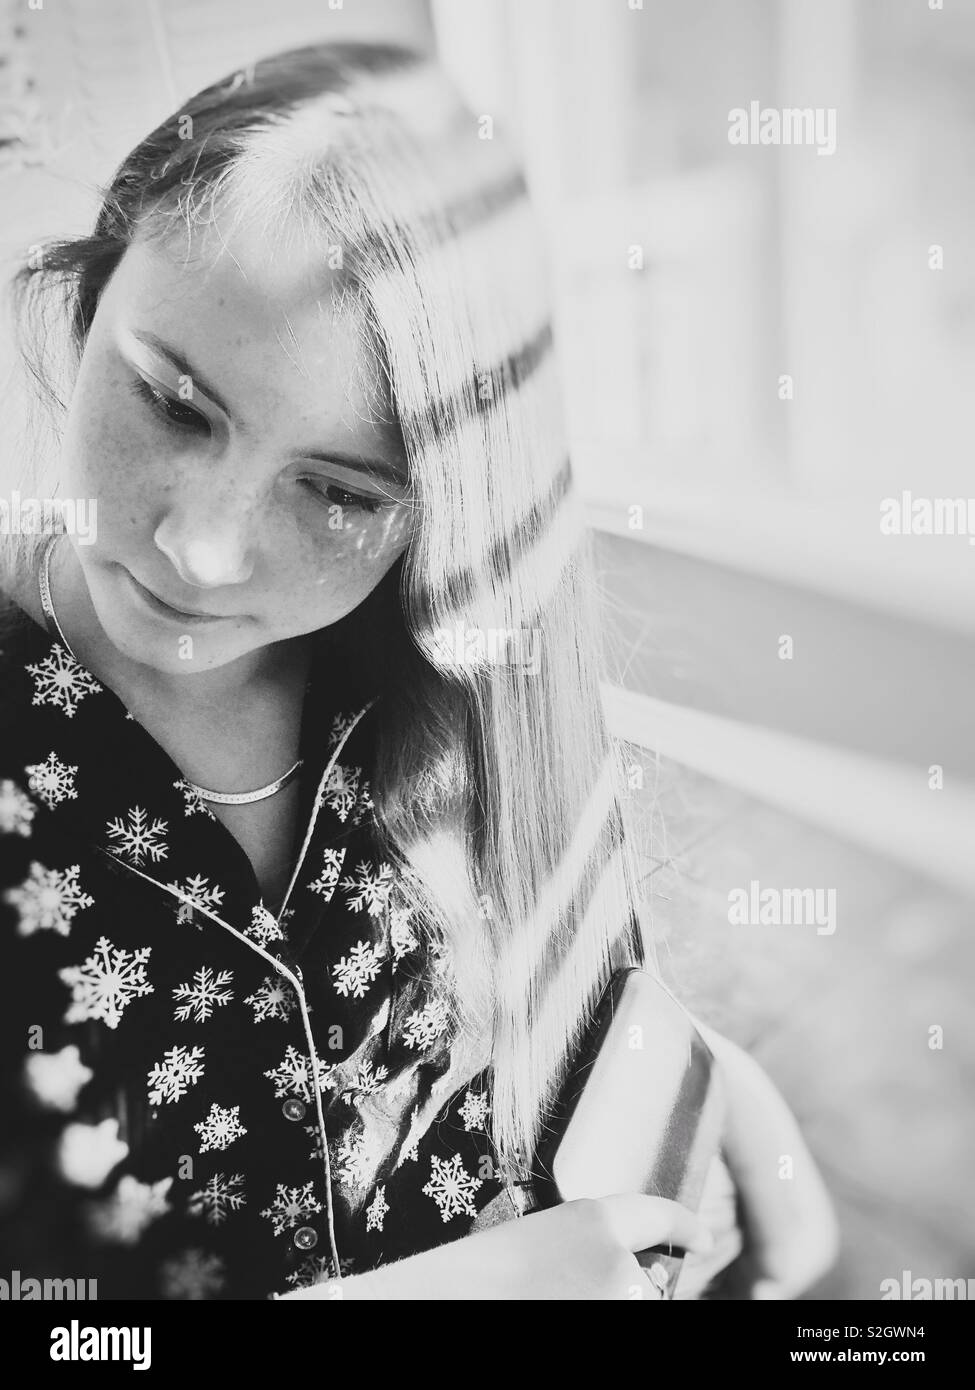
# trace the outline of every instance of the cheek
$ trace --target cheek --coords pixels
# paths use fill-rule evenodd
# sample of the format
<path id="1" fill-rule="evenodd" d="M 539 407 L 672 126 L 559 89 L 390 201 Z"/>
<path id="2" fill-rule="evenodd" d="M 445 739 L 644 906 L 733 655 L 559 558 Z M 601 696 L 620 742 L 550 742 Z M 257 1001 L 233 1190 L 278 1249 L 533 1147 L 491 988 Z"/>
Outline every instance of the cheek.
<path id="1" fill-rule="evenodd" d="M 99 528 L 133 527 L 145 512 L 148 482 L 152 474 L 152 451 L 145 423 L 138 418 L 134 402 L 122 383 L 82 376 L 72 398 L 62 445 L 62 474 L 67 495 L 98 500 Z"/>
<path id="2" fill-rule="evenodd" d="M 277 588 L 289 591 L 307 613 L 320 615 L 324 621 L 334 621 L 357 606 L 377 586 L 408 544 L 413 526 L 409 508 L 401 507 L 372 515 L 351 511 L 341 518 L 333 514 L 331 527 L 328 509 L 324 510 L 323 528 L 316 536 L 306 535 L 301 543 L 278 551 L 279 570 Z"/>

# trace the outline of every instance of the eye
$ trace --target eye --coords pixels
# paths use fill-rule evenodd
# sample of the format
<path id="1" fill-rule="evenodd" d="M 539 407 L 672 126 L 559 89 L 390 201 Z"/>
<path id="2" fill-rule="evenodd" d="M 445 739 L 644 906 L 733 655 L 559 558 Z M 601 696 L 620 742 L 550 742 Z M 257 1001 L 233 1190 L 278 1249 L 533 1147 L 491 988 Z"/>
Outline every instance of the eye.
<path id="1" fill-rule="evenodd" d="M 355 493 L 335 483 L 319 478 L 304 478 L 299 480 L 329 506 L 338 506 L 348 510 L 357 509 L 372 514 L 378 511 L 385 503 L 386 499 Z"/>
<path id="2" fill-rule="evenodd" d="M 189 430 L 201 433 L 210 433 L 210 424 L 201 413 L 185 402 L 170 396 L 152 386 L 140 376 L 132 381 L 133 390 L 167 425 L 182 430 Z"/>

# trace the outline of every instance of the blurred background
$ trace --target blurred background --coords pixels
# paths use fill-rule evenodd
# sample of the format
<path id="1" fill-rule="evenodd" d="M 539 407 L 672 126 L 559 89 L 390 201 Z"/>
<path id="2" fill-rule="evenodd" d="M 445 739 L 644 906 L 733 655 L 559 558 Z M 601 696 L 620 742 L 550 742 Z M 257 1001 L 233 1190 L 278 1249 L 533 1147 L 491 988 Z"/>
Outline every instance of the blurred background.
<path id="1" fill-rule="evenodd" d="M 975 1208 L 966 1183 L 975 1169 L 975 1033 L 970 1002 L 975 981 L 975 492 L 971 470 L 975 315 L 975 0 L 561 0 L 84 0 L 0 0 L 0 255 L 5 270 L 31 241 L 89 226 L 97 192 L 125 151 L 196 89 L 273 50 L 334 37 L 386 37 L 439 53 L 478 115 L 490 114 L 518 148 L 550 241 L 560 349 L 576 470 L 589 512 L 607 607 L 608 713 L 628 752 L 630 793 L 661 967 L 690 1008 L 751 1050 L 784 1090 L 840 1206 L 844 1243 L 839 1265 L 810 1296 L 875 1300 L 883 1280 L 975 1278 Z M 729 894 L 759 887 L 835 892 L 835 930 L 730 921 Z M 835 150 L 822 154 L 815 143 L 731 143 L 731 112 L 755 108 L 832 113 Z M 881 517 L 940 500 L 958 503 L 940 534 L 884 534 Z"/>

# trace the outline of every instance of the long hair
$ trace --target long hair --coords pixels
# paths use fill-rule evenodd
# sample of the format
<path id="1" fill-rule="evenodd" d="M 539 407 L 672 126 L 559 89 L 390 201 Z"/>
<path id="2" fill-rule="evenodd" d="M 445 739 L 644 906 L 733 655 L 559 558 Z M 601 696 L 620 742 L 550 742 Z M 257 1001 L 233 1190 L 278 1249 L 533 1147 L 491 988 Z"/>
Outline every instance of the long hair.
<path id="1" fill-rule="evenodd" d="M 46 355 L 67 317 L 74 360 L 80 357 L 101 291 L 135 235 L 162 236 L 216 226 L 216 214 L 266 230 L 272 255 L 303 245 L 326 257 L 361 312 L 404 437 L 417 516 L 413 539 L 380 590 L 341 629 L 396 670 L 381 704 L 375 802 L 385 851 L 401 869 L 402 911 L 451 962 L 450 1007 L 457 1035 L 492 1065 L 492 1138 L 504 1168 L 522 1176 L 598 992 L 615 966 L 644 959 L 640 905 L 621 814 L 620 759 L 602 715 L 596 589 L 566 444 L 545 261 L 522 175 L 496 131 L 470 113 L 432 60 L 399 47 L 343 42 L 276 55 L 201 92 L 153 132 L 125 159 L 105 193 L 92 235 L 37 247 L 15 281 L 20 321 L 36 331 L 23 348 L 29 371 L 62 402 Z M 27 538 L 7 558 L 13 567 L 34 564 L 37 539 Z"/>

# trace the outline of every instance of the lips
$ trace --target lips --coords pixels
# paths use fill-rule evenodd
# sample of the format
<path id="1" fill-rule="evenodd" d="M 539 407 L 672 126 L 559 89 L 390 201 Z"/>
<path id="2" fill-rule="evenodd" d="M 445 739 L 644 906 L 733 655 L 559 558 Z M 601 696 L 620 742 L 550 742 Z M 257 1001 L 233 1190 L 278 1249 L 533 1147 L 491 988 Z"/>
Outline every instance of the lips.
<path id="1" fill-rule="evenodd" d="M 219 621 L 223 616 L 199 610 L 184 608 L 163 599 L 153 591 L 139 581 L 127 570 L 127 575 L 140 596 L 158 611 L 163 612 L 177 618 L 201 621 Z"/>

